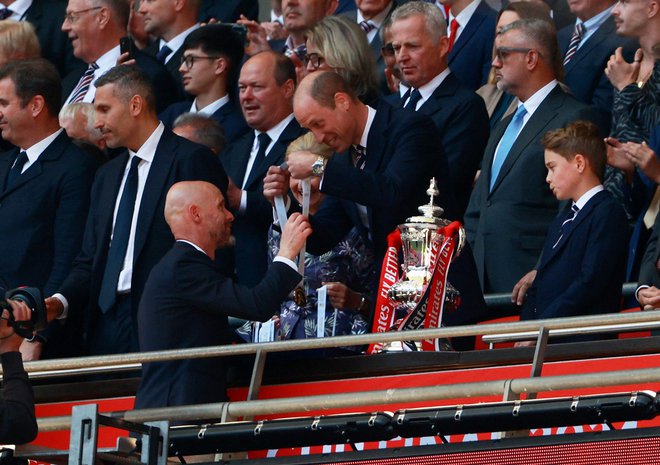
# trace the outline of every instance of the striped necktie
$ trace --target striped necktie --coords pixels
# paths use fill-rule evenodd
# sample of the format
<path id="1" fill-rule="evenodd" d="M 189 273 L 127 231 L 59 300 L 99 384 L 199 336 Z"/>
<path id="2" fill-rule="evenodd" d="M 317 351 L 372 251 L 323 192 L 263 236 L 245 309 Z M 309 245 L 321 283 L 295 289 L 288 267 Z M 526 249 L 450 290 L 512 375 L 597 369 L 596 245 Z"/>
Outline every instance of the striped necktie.
<path id="1" fill-rule="evenodd" d="M 576 52 L 586 29 L 583 23 L 576 23 L 575 29 L 567 50 L 563 64 L 566 65 L 572 58 Z"/>
<path id="2" fill-rule="evenodd" d="M 565 220 L 561 223 L 559 236 L 552 248 L 556 248 L 567 231 L 570 225 L 574 220 L 576 216 L 579 211 L 579 209 L 576 204 L 572 204 L 571 209 L 572 214 Z"/>
<path id="3" fill-rule="evenodd" d="M 100 67 L 95 63 L 91 63 L 85 72 L 82 76 L 72 94 L 72 96 L 69 101 L 69 103 L 77 103 L 83 101 L 84 98 L 93 80 L 95 71 Z"/>
<path id="4" fill-rule="evenodd" d="M 366 34 L 367 34 L 377 27 L 370 21 L 366 20 L 359 22 L 359 25 L 364 32 Z"/>

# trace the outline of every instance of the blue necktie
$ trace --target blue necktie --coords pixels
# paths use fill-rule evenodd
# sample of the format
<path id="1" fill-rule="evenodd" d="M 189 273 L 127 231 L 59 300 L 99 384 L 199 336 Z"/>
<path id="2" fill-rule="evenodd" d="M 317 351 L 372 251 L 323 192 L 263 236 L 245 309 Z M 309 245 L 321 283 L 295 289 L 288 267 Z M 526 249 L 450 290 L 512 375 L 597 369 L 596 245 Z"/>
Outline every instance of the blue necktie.
<path id="1" fill-rule="evenodd" d="M 119 276 L 124 264 L 131 228 L 138 187 L 138 165 L 141 159 L 135 155 L 131 161 L 130 169 L 123 190 L 117 213 L 103 278 L 98 303 L 103 313 L 109 311 L 115 303 Z"/>
<path id="2" fill-rule="evenodd" d="M 557 240 L 553 246 L 553 250 L 558 245 L 579 211 L 579 209 L 576 204 L 572 204 L 570 213 L 567 219 L 563 221 L 560 227 L 559 236 Z"/>
<path id="3" fill-rule="evenodd" d="M 165 64 L 166 59 L 172 51 L 167 45 L 162 46 L 156 55 L 156 58 L 160 63 Z"/>
<path id="4" fill-rule="evenodd" d="M 506 129 L 503 135 L 498 149 L 495 156 L 492 166 L 490 181 L 490 190 L 491 192 L 503 165 L 522 127 L 525 114 L 527 113 L 524 105 L 520 105 Z"/>
<path id="5" fill-rule="evenodd" d="M 28 159 L 27 155 L 25 151 L 21 151 L 17 156 L 13 165 L 10 170 L 8 174 L 6 185 L 6 190 L 7 190 L 14 186 L 16 182 L 22 173 L 23 166 L 24 166 Z"/>

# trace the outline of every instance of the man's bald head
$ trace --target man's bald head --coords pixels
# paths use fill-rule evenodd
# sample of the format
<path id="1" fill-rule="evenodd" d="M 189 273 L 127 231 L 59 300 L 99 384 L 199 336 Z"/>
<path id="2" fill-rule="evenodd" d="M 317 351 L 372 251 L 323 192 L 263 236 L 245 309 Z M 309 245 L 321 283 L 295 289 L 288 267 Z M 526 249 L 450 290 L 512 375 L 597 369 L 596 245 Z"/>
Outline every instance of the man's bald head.
<path id="1" fill-rule="evenodd" d="M 198 206 L 207 204 L 221 194 L 218 188 L 212 184 L 202 181 L 183 181 L 173 185 L 168 192 L 166 199 L 164 214 L 166 221 L 176 235 L 174 231 L 175 226 L 181 223 L 190 207 L 194 204 Z"/>

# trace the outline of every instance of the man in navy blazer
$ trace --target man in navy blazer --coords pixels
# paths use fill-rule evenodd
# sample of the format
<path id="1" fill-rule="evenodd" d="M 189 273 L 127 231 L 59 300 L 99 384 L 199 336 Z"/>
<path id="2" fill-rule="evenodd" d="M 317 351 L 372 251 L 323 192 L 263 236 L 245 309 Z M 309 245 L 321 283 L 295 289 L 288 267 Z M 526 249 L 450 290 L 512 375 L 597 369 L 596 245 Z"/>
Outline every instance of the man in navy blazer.
<path id="1" fill-rule="evenodd" d="M 114 68 L 96 82 L 97 92 L 95 101 L 96 127 L 100 128 L 109 148 L 126 147 L 127 151 L 106 163 L 99 170 L 92 188 L 90 209 L 81 252 L 76 259 L 73 269 L 54 296 L 46 299 L 47 306 L 66 310 L 74 323 L 84 327 L 88 352 L 96 355 L 137 351 L 137 307 L 149 273 L 155 264 L 171 247 L 173 238 L 163 216 L 166 193 L 174 183 L 183 180 L 207 180 L 222 189 L 226 189 L 226 177 L 217 159 L 210 150 L 173 134 L 158 121 L 155 109 L 155 97 L 148 78 L 135 66 L 122 65 Z"/>
<path id="2" fill-rule="evenodd" d="M 198 113 L 211 116 L 221 125 L 228 142 L 232 142 L 248 131 L 248 127 L 240 111 L 234 103 L 234 97 L 238 74 L 243 55 L 243 43 L 230 26 L 219 24 L 211 24 L 195 30 L 187 36 L 182 47 L 184 60 L 181 64 L 179 70 L 181 74 L 185 91 L 195 98 L 192 104 L 188 101 L 174 103 L 158 115 L 167 128 L 172 128 L 177 117 L 185 112 Z"/>
<path id="3" fill-rule="evenodd" d="M 47 293 L 52 293 L 60 286 L 70 270 L 74 259 L 80 249 L 89 202 L 89 194 L 96 166 L 95 162 L 73 143 L 59 126 L 58 115 L 61 100 L 59 74 L 52 64 L 43 59 L 14 61 L 0 69 L 0 128 L 4 139 L 18 147 L 0 155 L 0 214 L 5 219 L 0 225 L 0 253 L 5 262 L 0 273 L 0 285 L 6 289 L 27 285 L 37 287 Z M 74 355 L 68 348 L 68 341 L 63 340 L 59 322 L 55 322 L 30 342 L 24 342 L 23 349 L 28 359 L 37 358 L 45 341 L 51 340 L 49 356 Z"/>
<path id="4" fill-rule="evenodd" d="M 377 263 L 384 255 L 387 244 L 387 235 L 408 218 L 418 214 L 417 207 L 429 202 L 426 192 L 430 178 L 434 175 L 441 192 L 436 204 L 444 206 L 446 218 L 455 218 L 455 208 L 449 185 L 447 161 L 440 147 L 434 142 L 435 127 L 429 118 L 417 113 L 396 109 L 383 101 L 375 110 L 359 102 L 344 80 L 334 72 L 320 71 L 304 77 L 294 99 L 294 111 L 302 126 L 310 129 L 318 140 L 334 148 L 335 154 L 326 162 L 310 154 L 298 153 L 289 154 L 287 161 L 291 177 L 304 178 L 314 174 L 322 176 L 321 189 L 327 196 L 317 213 L 310 218 L 315 231 L 308 242 L 308 251 L 316 255 L 324 253 L 344 238 L 350 229 L 356 227 L 375 250 Z M 458 324 L 479 321 L 485 309 L 470 251 L 468 247 L 450 269 L 449 280 L 464 296 L 463 306 L 443 320 L 445 324 Z M 272 166 L 264 182 L 264 194 L 269 198 L 288 191 L 287 172 Z M 363 169 L 353 164 L 355 146 L 363 147 L 367 154 Z"/>
<path id="5" fill-rule="evenodd" d="M 96 3 L 89 0 L 69 0 L 65 19 L 61 29 L 66 32 L 72 42 L 74 55 L 84 62 L 84 66 L 79 67 L 62 79 L 63 103 L 70 103 L 74 101 L 93 102 L 95 93 L 94 81 L 100 77 L 111 68 L 115 66 L 120 56 L 119 39 L 125 36 L 130 11 L 128 2 L 119 2 L 107 0 L 100 0 Z M 142 51 L 135 49 L 133 54 L 136 64 L 151 80 L 157 97 L 157 107 L 159 111 L 165 108 L 171 103 L 182 99 L 183 92 L 176 89 L 176 83 L 168 73 L 164 66 Z M 88 70 L 93 73 L 92 82 L 85 85 L 85 74 Z"/>
<path id="6" fill-rule="evenodd" d="M 235 216 L 234 227 L 236 272 L 238 283 L 247 286 L 254 286 L 263 278 L 268 266 L 267 232 L 272 222 L 272 207 L 263 196 L 263 180 L 269 166 L 282 164 L 287 146 L 304 132 L 293 116 L 293 98 L 296 82 L 296 71 L 290 59 L 274 52 L 262 52 L 247 60 L 241 70 L 239 81 L 239 98 L 245 118 L 251 130 L 226 149 L 221 155 L 221 161 L 231 181 L 228 193 L 228 204 Z"/>
<path id="7" fill-rule="evenodd" d="M 547 180 L 551 191 L 560 200 L 572 201 L 550 226 L 534 281 L 526 297 L 521 313 L 521 320 L 539 319 L 608 313 L 618 311 L 621 306 L 621 287 L 624 281 L 627 246 L 627 220 L 624 210 L 603 187 L 602 182 L 606 161 L 605 146 L 596 126 L 591 123 L 578 121 L 559 129 L 545 133 L 542 143 L 545 149 L 545 163 L 548 171 Z M 570 340 L 584 340 L 581 335 Z"/>
<path id="8" fill-rule="evenodd" d="M 265 322 L 278 312 L 280 304 L 302 279 L 294 262 L 311 230 L 308 221 L 299 214 L 292 216 L 284 229 L 278 253 L 263 280 L 251 289 L 239 286 L 221 274 L 215 262 L 216 249 L 227 245 L 230 239 L 233 216 L 226 208 L 222 194 L 213 184 L 198 182 L 179 182 L 170 188 L 165 205 L 165 218 L 176 240 L 174 245 L 153 269 L 146 284 L 138 312 L 140 350 L 147 351 L 215 346 L 229 343 L 228 315 Z M 220 357 L 148 363 L 144 364 L 141 383 L 136 396 L 135 409 L 226 401 L 225 359 Z"/>
<path id="9" fill-rule="evenodd" d="M 598 109 L 603 115 L 603 120 L 610 124 L 613 101 L 613 88 L 604 72 L 610 57 L 618 47 L 623 47 L 627 61 L 631 61 L 638 44 L 633 40 L 617 36 L 612 11 L 615 2 L 611 0 L 600 0 L 594 1 L 578 0 L 569 2 L 569 8 L 577 17 L 576 23 L 559 30 L 557 34 L 561 55 L 564 61 L 564 82 L 570 89 L 572 94 L 579 100 Z M 569 46 L 575 33 L 576 28 L 585 28 L 577 44 L 577 49 L 569 51 Z"/>
<path id="10" fill-rule="evenodd" d="M 491 67 L 493 40 L 494 42 L 497 13 L 482 0 L 441 0 L 442 5 L 450 5 L 449 16 L 447 20 L 447 34 L 450 38 L 451 45 L 448 60 L 449 66 L 459 79 L 462 84 L 469 89 L 476 90 L 487 82 Z M 452 26 L 452 21 L 456 21 L 456 26 Z M 454 37 L 452 42 L 452 33 L 455 29 Z"/>
<path id="11" fill-rule="evenodd" d="M 463 85 L 460 80 L 447 65 L 448 39 L 444 33 L 445 22 L 439 9 L 432 4 L 421 2 L 411 2 L 401 6 L 392 15 L 390 33 L 397 63 L 410 90 L 400 101 L 399 106 L 431 116 L 437 128 L 435 136 L 448 158 L 451 188 L 458 209 L 456 217 L 451 219 L 462 220 L 489 135 L 489 120 L 483 99 Z"/>
<path id="12" fill-rule="evenodd" d="M 258 20 L 259 16 L 259 4 L 258 0 L 223 0 L 219 2 L 216 0 L 202 0 L 198 18 L 199 22 L 208 23 L 212 18 L 221 23 L 235 23 L 242 15 L 249 19 Z"/>
<path id="13" fill-rule="evenodd" d="M 497 56 L 493 63 L 501 88 L 518 97 L 521 103 L 516 113 L 501 121 L 492 132 L 483 158 L 481 174 L 474 187 L 465 216 L 465 224 L 468 240 L 472 246 L 484 293 L 510 293 L 520 278 L 530 271 L 537 262 L 550 224 L 557 215 L 559 204 L 545 184 L 546 171 L 540 139 L 544 133 L 578 119 L 598 120 L 591 109 L 561 90 L 555 76 L 555 67 L 550 52 L 556 40 L 553 26 L 542 20 L 528 19 L 514 22 L 501 30 L 496 39 Z"/>

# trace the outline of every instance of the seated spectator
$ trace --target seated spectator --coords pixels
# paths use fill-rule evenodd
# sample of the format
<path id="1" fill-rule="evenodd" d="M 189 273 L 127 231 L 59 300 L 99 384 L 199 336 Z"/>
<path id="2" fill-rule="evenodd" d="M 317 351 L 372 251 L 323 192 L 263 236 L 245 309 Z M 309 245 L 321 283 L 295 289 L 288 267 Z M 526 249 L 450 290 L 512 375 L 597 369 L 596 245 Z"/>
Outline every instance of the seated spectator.
<path id="1" fill-rule="evenodd" d="M 20 59 L 39 58 L 41 55 L 41 50 L 34 27 L 28 22 L 23 22 L 8 20 L 0 21 L 0 66 L 4 66 L 8 62 Z"/>
<path id="2" fill-rule="evenodd" d="M 333 69 L 345 79 L 355 90 L 360 100 L 368 104 L 377 105 L 379 94 L 375 63 L 364 33 L 355 22 L 344 16 L 328 16 L 319 22 L 307 32 L 305 63 L 307 72 L 312 72 L 325 69 Z"/>
<path id="3" fill-rule="evenodd" d="M 108 159 L 106 142 L 100 129 L 95 127 L 95 116 L 93 104 L 81 102 L 65 105 L 60 111 L 58 117 L 60 125 L 72 140 L 95 159 L 99 165 L 103 163 Z"/>
<path id="4" fill-rule="evenodd" d="M 526 285 L 514 292 L 514 296 L 519 304 L 524 301 L 520 320 L 527 320 L 597 314 L 619 311 L 621 303 L 621 289 L 625 273 L 627 224 L 624 212 L 602 185 L 603 173 L 606 161 L 605 145 L 595 124 L 577 120 L 562 128 L 545 133 L 543 140 L 545 164 L 548 172 L 546 181 L 556 198 L 561 201 L 569 200 L 573 203 L 561 212 L 550 226 L 533 283 L 525 298 Z M 581 336 L 572 340 L 582 340 L 590 338 Z"/>
<path id="5" fill-rule="evenodd" d="M 306 298 L 303 303 L 290 296 L 281 304 L 279 314 L 279 333 L 278 340 L 317 338 L 319 332 L 317 324 L 318 310 L 317 290 L 323 286 L 327 286 L 327 297 L 325 309 L 324 337 L 367 333 L 377 273 L 372 250 L 360 235 L 357 229 L 353 228 L 344 239 L 329 251 L 321 255 L 305 254 L 305 265 L 304 290 Z M 306 152 L 327 158 L 333 152 L 329 147 L 316 141 L 312 133 L 308 133 L 291 142 L 286 153 Z M 316 214 L 325 196 L 319 191 L 320 177 L 311 177 L 310 214 Z M 236 331 L 247 343 L 260 341 L 254 330 L 256 325 L 252 322 L 248 322 Z M 269 251 L 272 259 L 279 249 L 280 233 L 272 227 L 269 234 Z M 290 191 L 299 203 L 303 203 L 302 181 L 290 177 Z"/>
<path id="6" fill-rule="evenodd" d="M 490 128 L 493 129 L 500 120 L 514 113 L 518 104 L 518 99 L 509 93 L 505 92 L 497 86 L 498 80 L 495 72 L 495 68 L 491 68 L 489 76 L 488 83 L 479 88 L 476 92 L 484 99 L 490 120 Z M 496 31 L 500 30 L 505 26 L 515 21 L 531 18 L 551 20 L 549 7 L 545 3 L 525 1 L 516 1 L 509 4 L 500 11 L 497 18 Z M 562 69 L 557 69 L 556 74 L 560 81 L 562 76 Z M 555 61 L 559 64 L 560 60 Z"/>
<path id="7" fill-rule="evenodd" d="M 241 62 L 243 57 L 243 45 L 240 38 L 228 25 L 213 24 L 199 28 L 188 35 L 183 43 L 179 69 L 185 91 L 195 97 L 193 102 L 186 101 L 174 103 L 158 115 L 166 126 L 171 128 L 177 116 L 187 111 L 212 116 L 224 129 L 226 137 L 230 143 L 248 131 L 248 127 L 240 111 L 234 103 L 236 85 Z"/>
<path id="8" fill-rule="evenodd" d="M 178 135 L 192 141 L 210 148 L 213 153 L 217 155 L 223 150 L 226 144 L 226 140 L 223 129 L 216 120 L 211 117 L 196 113 L 185 113 L 178 116 L 174 122 L 173 128 L 173 132 Z"/>

